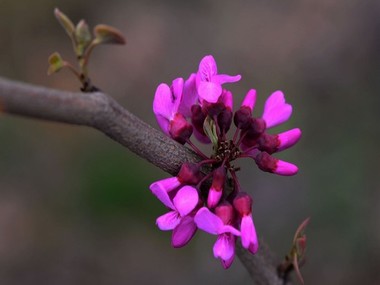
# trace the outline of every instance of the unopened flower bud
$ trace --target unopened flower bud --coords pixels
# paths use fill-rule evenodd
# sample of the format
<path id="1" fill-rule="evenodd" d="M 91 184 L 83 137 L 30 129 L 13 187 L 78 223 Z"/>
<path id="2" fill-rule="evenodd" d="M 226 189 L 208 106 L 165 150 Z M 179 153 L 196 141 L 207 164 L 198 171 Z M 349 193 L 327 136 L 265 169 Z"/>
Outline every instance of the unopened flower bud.
<path id="1" fill-rule="evenodd" d="M 249 125 L 247 129 L 247 136 L 251 138 L 258 137 L 266 130 L 266 124 L 264 120 L 260 118 L 252 118 L 249 123 Z"/>
<path id="2" fill-rule="evenodd" d="M 232 109 L 226 108 L 218 115 L 218 124 L 222 132 L 227 133 L 230 128 L 232 122 L 232 118 L 233 114 L 231 110 Z"/>
<path id="3" fill-rule="evenodd" d="M 251 113 L 252 113 L 253 109 L 255 105 L 256 99 L 256 90 L 252 89 L 250 89 L 246 95 L 241 105 L 241 107 L 245 107 L 249 108 Z"/>
<path id="4" fill-rule="evenodd" d="M 200 173 L 200 168 L 197 164 L 189 163 L 183 163 L 179 172 L 177 176 L 179 181 L 183 184 L 191 185 L 195 185 L 199 183 L 203 176 L 201 172 Z"/>
<path id="5" fill-rule="evenodd" d="M 266 172 L 269 172 L 285 176 L 290 176 L 296 174 L 298 171 L 298 167 L 292 164 L 278 159 L 273 157 L 269 154 L 266 152 L 262 152 L 257 155 L 255 159 L 256 163 L 260 169 Z"/>
<path id="6" fill-rule="evenodd" d="M 213 208 L 218 204 L 223 193 L 223 190 L 226 178 L 226 170 L 224 166 L 221 166 L 213 171 L 213 178 L 211 187 L 208 194 L 207 204 L 209 208 Z"/>
<path id="7" fill-rule="evenodd" d="M 234 123 L 237 128 L 241 129 L 245 129 L 249 126 L 250 122 L 251 117 L 252 119 L 251 111 L 248 107 L 244 106 L 243 105 L 240 109 L 235 112 L 234 119 Z"/>
<path id="8" fill-rule="evenodd" d="M 211 117 L 218 116 L 225 108 L 223 102 L 219 101 L 215 103 L 211 103 L 204 101 L 203 104 L 203 108 L 207 114 Z"/>
<path id="9" fill-rule="evenodd" d="M 219 205 L 215 208 L 215 214 L 222 220 L 225 225 L 232 225 L 234 222 L 234 211 L 233 207 L 229 202 L 225 201 Z"/>
<path id="10" fill-rule="evenodd" d="M 191 108 L 191 120 L 193 125 L 199 133 L 205 136 L 207 136 L 206 135 L 203 128 L 204 122 L 207 116 L 203 111 L 200 105 L 193 105 Z"/>
<path id="11" fill-rule="evenodd" d="M 278 140 L 278 135 L 273 135 L 265 133 L 263 133 L 259 138 L 257 141 L 259 145 L 259 149 L 268 153 L 271 154 L 277 151 L 279 147 L 280 143 L 279 138 Z"/>
<path id="12" fill-rule="evenodd" d="M 247 193 L 243 192 L 239 192 L 235 198 L 234 197 L 233 204 L 235 209 L 239 214 L 240 217 L 246 216 L 251 214 L 252 204 L 252 199 Z"/>
<path id="13" fill-rule="evenodd" d="M 183 115 L 179 113 L 176 113 L 173 120 L 170 121 L 169 132 L 170 136 L 175 140 L 182 144 L 185 144 L 186 142 L 190 137 L 193 131 L 193 128 L 191 124 L 189 124 Z"/>
<path id="14" fill-rule="evenodd" d="M 278 138 L 279 142 L 278 151 L 281 151 L 291 147 L 299 141 L 301 137 L 301 131 L 299 128 L 295 128 L 285 132 L 278 134 Z"/>

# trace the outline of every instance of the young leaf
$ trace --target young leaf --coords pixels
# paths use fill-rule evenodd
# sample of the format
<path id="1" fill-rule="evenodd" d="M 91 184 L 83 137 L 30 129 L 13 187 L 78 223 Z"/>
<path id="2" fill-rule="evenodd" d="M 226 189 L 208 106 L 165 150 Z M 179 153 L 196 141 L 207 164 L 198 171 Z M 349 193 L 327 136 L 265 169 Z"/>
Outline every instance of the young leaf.
<path id="1" fill-rule="evenodd" d="M 64 65 L 64 63 L 59 53 L 56 52 L 51 55 L 50 56 L 48 60 L 49 64 L 48 73 L 48 75 L 50 75 L 54 73 L 59 71 Z"/>
<path id="2" fill-rule="evenodd" d="M 80 20 L 75 29 L 75 36 L 77 44 L 77 51 L 78 55 L 83 55 L 84 53 L 84 51 L 91 41 L 92 40 L 92 36 L 89 30 L 89 28 L 85 20 Z"/>
<path id="3" fill-rule="evenodd" d="M 63 13 L 57 8 L 55 8 L 54 13 L 57 19 L 65 30 L 66 32 L 69 36 L 71 39 L 74 35 L 75 29 L 75 27 L 71 20 Z"/>
<path id="4" fill-rule="evenodd" d="M 95 26 L 94 31 L 95 38 L 94 43 L 95 44 L 122 44 L 122 45 L 126 44 L 126 41 L 124 37 L 121 33 L 121 32 L 114 28 L 110 26 L 102 24 Z"/>

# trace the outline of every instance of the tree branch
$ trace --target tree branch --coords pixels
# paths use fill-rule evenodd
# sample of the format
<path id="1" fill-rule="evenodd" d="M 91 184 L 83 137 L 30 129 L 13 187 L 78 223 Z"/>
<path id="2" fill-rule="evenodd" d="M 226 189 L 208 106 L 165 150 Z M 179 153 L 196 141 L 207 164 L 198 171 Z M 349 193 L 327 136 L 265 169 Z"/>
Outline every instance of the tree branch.
<path id="1" fill-rule="evenodd" d="M 95 128 L 161 169 L 173 175 L 177 174 L 184 161 L 196 162 L 200 160 L 194 152 L 176 142 L 150 126 L 129 112 L 110 97 L 103 93 L 77 93 L 55 90 L 0 78 L 0 111 L 12 114 L 78 125 L 82 125 Z M 260 249 L 256 255 L 252 255 L 238 244 L 236 252 L 241 261 L 257 285 L 283 285 L 284 281 L 277 275 L 276 267 L 278 263 L 266 245 L 261 241 Z"/>

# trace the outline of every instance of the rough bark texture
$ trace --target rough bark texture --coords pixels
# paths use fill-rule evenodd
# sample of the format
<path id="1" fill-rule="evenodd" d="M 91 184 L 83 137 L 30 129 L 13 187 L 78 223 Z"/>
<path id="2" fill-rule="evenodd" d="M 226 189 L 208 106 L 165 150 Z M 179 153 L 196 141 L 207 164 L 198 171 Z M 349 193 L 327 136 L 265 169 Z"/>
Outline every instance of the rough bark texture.
<path id="1" fill-rule="evenodd" d="M 184 161 L 199 161 L 199 157 L 192 151 L 174 141 L 150 126 L 129 112 L 110 97 L 103 93 L 77 93 L 55 90 L 0 78 L 0 111 L 12 114 L 78 125 L 83 125 L 95 128 L 161 169 L 175 176 Z M 256 285 L 284 284 L 283 280 L 278 277 L 276 268 L 278 264 L 267 246 L 261 241 L 259 252 L 254 256 L 237 244 L 236 253 L 254 281 Z"/>

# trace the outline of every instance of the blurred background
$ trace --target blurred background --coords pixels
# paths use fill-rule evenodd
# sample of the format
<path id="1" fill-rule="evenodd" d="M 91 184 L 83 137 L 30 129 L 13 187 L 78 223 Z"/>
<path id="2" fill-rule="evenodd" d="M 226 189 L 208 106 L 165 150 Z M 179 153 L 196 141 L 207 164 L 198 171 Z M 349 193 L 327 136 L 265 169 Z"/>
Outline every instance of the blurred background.
<path id="1" fill-rule="evenodd" d="M 303 129 L 303 139 L 294 147 L 277 157 L 299 165 L 300 173 L 293 177 L 280 177 L 260 172 L 252 161 L 243 161 L 239 176 L 246 191 L 254 196 L 254 216 L 258 233 L 280 258 L 287 253 L 296 228 L 307 216 L 312 217 L 308 230 L 307 264 L 302 270 L 307 284 L 380 284 L 380 170 L 379 165 L 380 121 L 380 59 L 380 1 L 341 0 L 299 1 L 123 1 L 119 0 L 99 1 L 0 0 L 0 76 L 59 89 L 77 91 L 80 83 L 66 70 L 47 77 L 47 56 L 58 50 L 64 58 L 74 61 L 70 41 L 53 15 L 53 8 L 58 7 L 76 22 L 83 18 L 92 26 L 102 23 L 118 27 L 127 38 L 127 46 L 103 46 L 95 49 L 90 65 L 90 75 L 95 84 L 149 124 L 157 127 L 151 108 L 155 89 L 160 82 L 170 83 L 176 77 L 186 77 L 197 70 L 200 59 L 206 54 L 214 54 L 220 73 L 243 75 L 240 83 L 231 86 L 237 107 L 248 89 L 255 88 L 258 92 L 256 115 L 261 114 L 263 102 L 272 92 L 281 88 L 294 109 L 292 119 L 274 132 L 296 127 Z M 171 249 L 169 232 L 160 232 L 155 225 L 155 218 L 166 210 L 147 188 L 152 181 L 170 176 L 93 129 L 0 114 L 0 284 L 252 284 L 238 258 L 226 272 L 213 257 L 212 248 L 215 238 L 200 231 L 189 245 L 181 249 Z"/>

